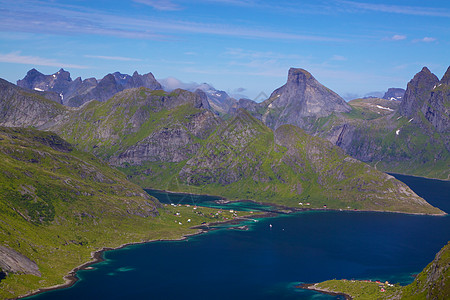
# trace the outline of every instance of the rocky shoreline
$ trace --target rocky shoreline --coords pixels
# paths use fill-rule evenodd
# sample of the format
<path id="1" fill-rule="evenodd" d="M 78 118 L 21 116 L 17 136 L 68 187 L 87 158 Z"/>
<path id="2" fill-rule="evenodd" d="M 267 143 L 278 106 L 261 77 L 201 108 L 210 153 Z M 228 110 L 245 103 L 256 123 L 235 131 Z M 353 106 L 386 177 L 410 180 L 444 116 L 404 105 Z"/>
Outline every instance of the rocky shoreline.
<path id="1" fill-rule="evenodd" d="M 104 261 L 103 253 L 107 251 L 122 249 L 128 246 L 135 245 L 144 244 L 161 241 L 181 241 L 193 236 L 199 235 L 214 230 L 218 230 L 214 228 L 209 227 L 220 224 L 236 224 L 242 221 L 247 217 L 252 217 L 263 218 L 275 216 L 277 214 L 271 213 L 264 213 L 266 214 L 248 215 L 244 216 L 237 219 L 215 222 L 191 227 L 191 229 L 197 229 L 196 233 L 186 234 L 176 239 L 157 239 L 138 242 L 126 243 L 114 248 L 108 247 L 102 248 L 91 253 L 91 260 L 72 269 L 68 274 L 63 277 L 65 283 L 49 287 L 39 288 L 39 289 L 18 297 L 11 299 L 20 299 L 46 292 L 71 287 L 80 279 L 76 276 L 78 271 L 92 268 L 91 265 Z"/>
<path id="2" fill-rule="evenodd" d="M 318 284 L 299 284 L 301 285 L 297 285 L 296 288 L 304 289 L 306 290 L 310 290 L 318 292 L 329 295 L 336 296 L 344 296 L 346 300 L 353 300 L 353 299 L 350 295 L 342 293 L 333 292 L 325 289 L 318 288 L 317 285 Z"/>

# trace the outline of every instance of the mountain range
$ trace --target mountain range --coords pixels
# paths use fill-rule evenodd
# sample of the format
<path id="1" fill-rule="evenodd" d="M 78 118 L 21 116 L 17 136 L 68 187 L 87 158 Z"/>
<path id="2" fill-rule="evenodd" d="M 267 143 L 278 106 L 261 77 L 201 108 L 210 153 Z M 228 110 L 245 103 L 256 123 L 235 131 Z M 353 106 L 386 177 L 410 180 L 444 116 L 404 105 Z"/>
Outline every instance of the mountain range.
<path id="1" fill-rule="evenodd" d="M 249 200 L 298 208 L 386 211 L 395 212 L 441 215 L 445 213 L 429 204 L 406 185 L 379 170 L 449 179 L 449 89 L 450 67 L 440 81 L 426 67 L 410 81 L 401 101 L 375 98 L 356 99 L 347 103 L 338 95 L 321 84 L 307 70 L 291 68 L 286 84 L 274 91 L 268 99 L 260 103 L 247 99 L 236 100 L 206 84 L 188 90 L 178 89 L 164 91 L 151 73 L 140 75 L 136 72 L 131 76 L 119 73 L 108 74 L 102 80 L 78 78 L 72 81 L 69 73 L 63 70 L 51 75 L 44 75 L 33 69 L 16 85 L 0 78 L 0 217 L 0 262 L 0 274 L 21 274 L 10 297 L 28 292 L 35 287 L 55 283 L 75 265 L 77 257 L 84 263 L 92 250 L 106 244 L 116 247 L 122 243 L 147 240 L 160 236 L 172 236 L 192 231 L 187 224 L 174 228 L 173 211 L 146 194 L 142 188 L 219 195 L 231 200 Z M 69 257 L 66 262 L 55 263 L 51 253 Z M 188 215 L 199 224 L 204 220 L 188 209 Z"/>
<path id="2" fill-rule="evenodd" d="M 402 101 L 374 98 L 356 99 L 347 103 L 336 94 L 319 83 L 307 71 L 300 69 L 290 69 L 286 84 L 273 92 L 269 99 L 261 103 L 256 103 L 249 100 L 237 102 L 240 106 L 246 109 L 254 116 L 273 129 L 285 124 L 295 125 L 303 129 L 309 134 L 324 138 L 343 149 L 349 155 L 385 171 L 450 180 L 449 111 L 449 87 L 450 68 L 440 80 L 425 67 L 408 83 Z"/>
<path id="3" fill-rule="evenodd" d="M 118 92 L 126 89 L 138 87 L 145 87 L 153 90 L 162 89 L 161 85 L 157 82 L 152 73 L 141 75 L 136 72 L 131 76 L 126 74 L 122 74 L 118 72 L 108 74 L 100 80 L 94 78 L 90 78 L 83 80 L 79 77 L 74 80 L 71 80 L 70 73 L 62 69 L 55 73 L 50 75 L 44 75 L 35 69 L 31 69 L 23 79 L 17 81 L 17 85 L 26 89 L 40 91 L 49 91 L 57 93 L 60 98 L 60 103 L 69 106 L 79 106 L 89 101 L 93 100 L 104 101 L 108 99 Z"/>
<path id="4" fill-rule="evenodd" d="M 27 92 L 22 88 L 3 82 L 11 92 L 2 101 L 0 124 L 6 126 L 32 127 L 53 131 L 80 150 L 91 153 L 123 171 L 128 178 L 142 187 L 222 195 L 231 199 L 246 199 L 297 206 L 304 201 L 317 208 L 325 205 L 329 208 L 379 210 L 432 213 L 439 213 L 399 181 L 347 156 L 337 147 L 318 137 L 311 137 L 298 127 L 283 125 L 273 130 L 240 107 L 232 118 L 224 120 L 211 111 L 204 92 L 198 90 L 194 93 L 179 89 L 169 92 L 144 88 L 126 89 L 104 102 L 92 101 L 76 109 L 70 108 Z M 303 71 L 291 70 L 296 79 L 272 95 L 287 103 L 295 102 L 295 97 L 276 97 L 284 91 L 290 95 L 297 95 L 293 91 L 305 79 L 328 97 L 334 106 L 346 111 L 352 110 L 340 97 L 325 88 Z M 326 100 L 320 101 L 311 100 L 300 113 L 312 114 L 307 109 L 317 111 L 326 106 Z M 33 110 L 25 115 L 22 108 L 29 103 L 34 103 Z M 320 116 L 331 114 L 333 110 L 329 109 Z"/>

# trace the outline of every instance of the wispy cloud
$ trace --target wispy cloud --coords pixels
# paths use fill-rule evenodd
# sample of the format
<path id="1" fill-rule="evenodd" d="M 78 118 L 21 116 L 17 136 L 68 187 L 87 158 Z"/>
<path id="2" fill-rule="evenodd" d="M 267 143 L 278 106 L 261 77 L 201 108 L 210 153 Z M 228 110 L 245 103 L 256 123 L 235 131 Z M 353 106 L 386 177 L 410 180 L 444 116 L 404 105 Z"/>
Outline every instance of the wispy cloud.
<path id="1" fill-rule="evenodd" d="M 389 13 L 403 14 L 408 15 L 430 16 L 437 17 L 450 17 L 450 10 L 443 8 L 432 8 L 428 7 L 408 6 L 393 5 L 383 4 L 379 4 L 359 2 L 349 1 L 338 1 L 351 6 L 358 9 Z"/>
<path id="2" fill-rule="evenodd" d="M 164 40 L 183 39 L 185 33 L 194 34 L 204 34 L 222 36 L 228 36 L 240 38 L 311 41 L 322 42 L 332 41 L 341 42 L 346 40 L 332 36 L 313 35 L 279 31 L 274 31 L 267 28 L 253 28 L 249 26 L 242 26 L 231 24 L 211 23 L 164 19 L 151 19 L 140 17 L 126 17 L 95 10 L 85 10 L 79 7 L 68 7 L 54 3 L 50 6 L 43 3 L 37 4 L 31 1 L 24 5 L 10 5 L 0 11 L 0 28 L 5 31 L 10 31 L 57 34 L 65 35 L 78 34 L 89 34 L 127 38 Z"/>
<path id="3" fill-rule="evenodd" d="M 20 52 L 12 52 L 6 54 L 0 53 L 0 62 L 12 63 L 21 64 L 25 64 L 43 66 L 47 66 L 67 68 L 80 69 L 85 69 L 90 68 L 87 66 L 73 64 L 69 64 L 57 61 L 53 59 L 44 58 L 35 56 L 31 56 L 21 55 Z"/>
<path id="4" fill-rule="evenodd" d="M 126 57 L 114 56 L 110 56 L 92 55 L 84 55 L 84 57 L 89 58 L 100 59 L 105 60 L 122 61 L 141 61 L 141 59 L 132 58 Z"/>
<path id="5" fill-rule="evenodd" d="M 163 11 L 172 11 L 181 10 L 182 8 L 178 5 L 169 0 L 133 0 L 133 2 L 140 3 L 154 8 L 155 9 Z"/>
<path id="6" fill-rule="evenodd" d="M 425 37 L 421 39 L 417 39 L 413 41 L 415 42 L 423 42 L 428 43 L 436 41 L 437 39 L 433 37 Z"/>
<path id="7" fill-rule="evenodd" d="M 408 37 L 405 35 L 393 35 L 393 36 L 388 39 L 394 41 L 404 40 Z"/>

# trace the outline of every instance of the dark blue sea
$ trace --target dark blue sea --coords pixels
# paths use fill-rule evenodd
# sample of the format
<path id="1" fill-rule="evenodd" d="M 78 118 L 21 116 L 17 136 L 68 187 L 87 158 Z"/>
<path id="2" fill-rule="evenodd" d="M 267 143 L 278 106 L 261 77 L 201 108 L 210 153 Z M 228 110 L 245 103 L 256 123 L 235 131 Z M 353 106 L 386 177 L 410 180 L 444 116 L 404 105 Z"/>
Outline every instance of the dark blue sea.
<path id="1" fill-rule="evenodd" d="M 222 229 L 195 236 L 183 241 L 157 242 L 132 246 L 104 253 L 105 261 L 94 265 L 94 270 L 83 270 L 78 272 L 79 281 L 70 288 L 48 292 L 34 296 L 29 299 L 220 299 L 337 299 L 335 297 L 295 288 L 298 283 L 310 283 L 333 279 L 377 279 L 406 285 L 414 280 L 413 275 L 418 273 L 433 259 L 435 255 L 450 239 L 450 217 L 418 216 L 390 213 L 317 211 L 308 211 L 247 222 L 249 231 Z M 445 211 L 450 213 L 450 182 L 399 175 L 394 175 L 429 202 Z M 170 194 L 148 191 L 165 202 L 202 204 L 206 206 L 230 207 L 256 210 L 255 204 L 247 203 L 217 204 L 214 198 Z M 260 206 L 260 210 L 271 211 L 271 206 Z"/>

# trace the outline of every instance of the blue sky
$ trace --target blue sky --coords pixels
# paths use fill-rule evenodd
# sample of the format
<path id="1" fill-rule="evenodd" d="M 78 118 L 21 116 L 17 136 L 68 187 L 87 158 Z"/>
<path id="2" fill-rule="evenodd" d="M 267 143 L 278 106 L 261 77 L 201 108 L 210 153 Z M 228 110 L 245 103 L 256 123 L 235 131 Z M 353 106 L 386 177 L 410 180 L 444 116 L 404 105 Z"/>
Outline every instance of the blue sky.
<path id="1" fill-rule="evenodd" d="M 238 90 L 252 99 L 262 92 L 268 94 L 286 82 L 287 73 L 290 66 L 307 69 L 322 83 L 344 97 L 362 95 L 375 91 L 384 91 L 391 87 L 406 87 L 407 82 L 425 65 L 440 78 L 450 64 L 450 0 L 417 1 L 357 0 L 260 1 L 254 0 L 129 0 L 70 0 L 64 1 L 0 0 L 0 77 L 12 82 L 22 78 L 33 67 L 45 74 L 55 73 L 61 67 L 71 72 L 72 79 L 94 77 L 99 78 L 116 71 L 131 74 L 136 70 L 140 73 L 152 72 L 157 79 L 175 77 L 184 82 L 208 82 L 218 89 L 233 93 Z"/>

